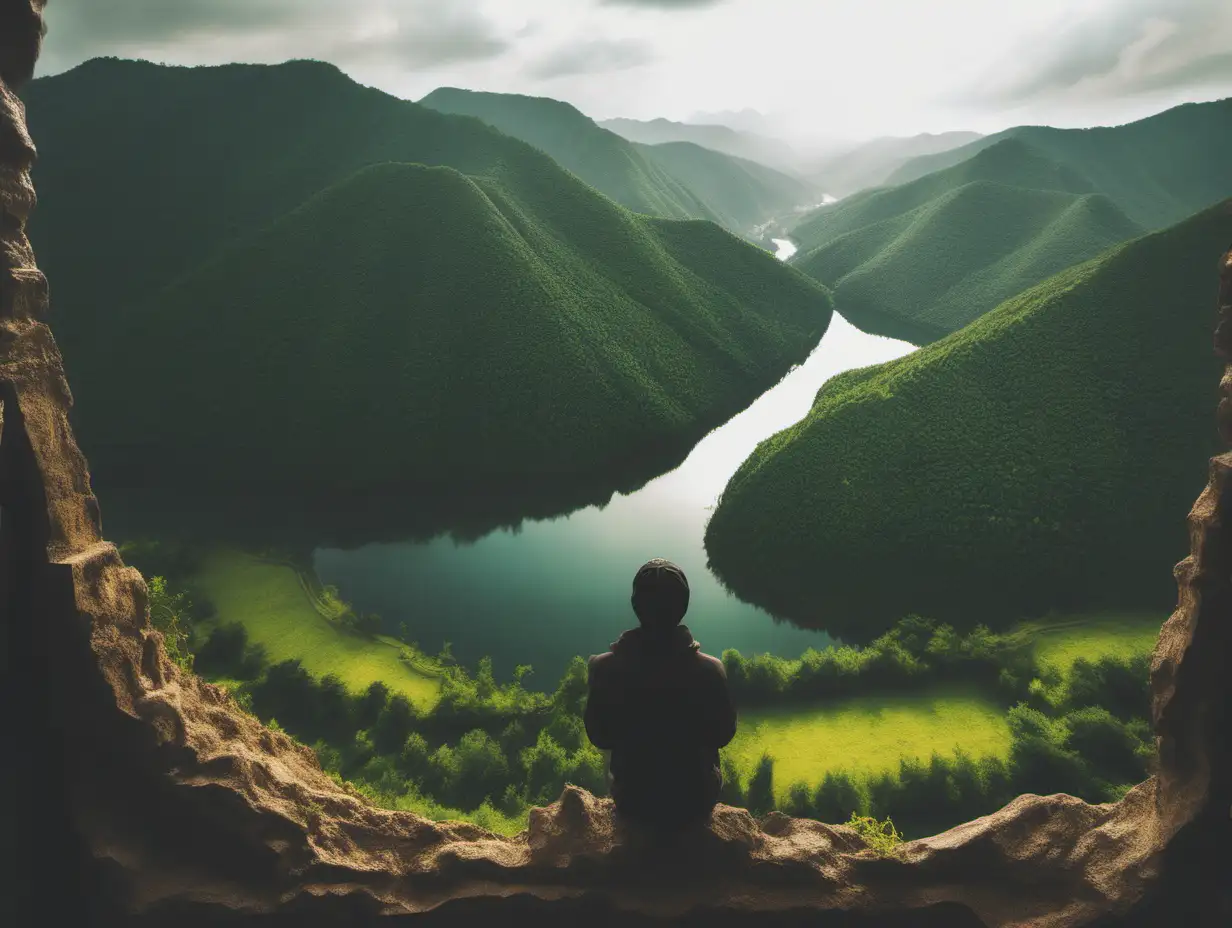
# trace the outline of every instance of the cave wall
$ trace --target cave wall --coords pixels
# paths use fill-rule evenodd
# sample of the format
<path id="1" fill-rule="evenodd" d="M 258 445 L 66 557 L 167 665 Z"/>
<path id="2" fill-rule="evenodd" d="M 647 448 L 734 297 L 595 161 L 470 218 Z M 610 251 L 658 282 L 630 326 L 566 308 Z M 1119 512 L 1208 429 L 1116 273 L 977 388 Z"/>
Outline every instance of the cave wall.
<path id="1" fill-rule="evenodd" d="M 1232 551 L 1224 527 L 1232 454 L 1211 461 L 1211 482 L 1191 513 L 1192 555 L 1177 568 L 1179 606 L 1162 630 L 1152 669 L 1160 772 L 1116 804 L 1090 805 L 1068 796 L 1024 796 L 992 815 L 905 846 L 894 858 L 879 858 L 851 829 L 719 806 L 710 825 L 664 846 L 613 821 L 610 802 L 570 787 L 553 806 L 533 812 L 529 830 L 513 838 L 372 807 L 323 773 L 311 751 L 263 727 L 218 689 L 173 666 L 148 621 L 145 582 L 104 539 L 97 500 L 70 425 L 71 392 L 46 316 L 50 292 L 23 229 L 36 201 L 29 173 L 36 154 L 14 89 L 31 75 L 41 32 L 42 0 L 0 0 L 0 542 L 6 700 L 12 722 L 5 776 L 9 801 L 7 923 L 220 925 L 254 921 L 307 925 L 358 925 L 389 919 L 427 924 L 661 924 L 1041 926 L 1224 925 L 1232 922 L 1227 896 L 1229 844 L 1228 673 L 1232 619 Z M 1232 256 L 1224 262 L 1218 349 L 1232 360 Z M 1222 383 L 1221 424 L 1232 442 L 1232 372 Z"/>

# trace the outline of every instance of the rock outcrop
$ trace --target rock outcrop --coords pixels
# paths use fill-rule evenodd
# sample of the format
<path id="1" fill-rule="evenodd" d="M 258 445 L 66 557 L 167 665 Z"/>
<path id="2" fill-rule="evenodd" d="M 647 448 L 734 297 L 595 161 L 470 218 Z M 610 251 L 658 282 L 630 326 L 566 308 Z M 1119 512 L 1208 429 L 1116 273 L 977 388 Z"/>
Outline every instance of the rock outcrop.
<path id="1" fill-rule="evenodd" d="M 1210 485 L 1191 513 L 1193 555 L 1179 566 L 1180 606 L 1161 632 L 1153 667 L 1160 772 L 1116 804 L 1090 805 L 1068 796 L 1022 796 L 997 813 L 879 856 L 848 828 L 772 815 L 757 822 L 746 811 L 720 806 L 709 825 L 664 847 L 614 825 L 609 802 L 571 787 L 514 839 L 372 807 L 324 774 L 311 752 L 241 711 L 221 690 L 173 666 L 148 619 L 145 582 L 102 537 L 99 508 L 68 420 L 71 397 L 55 341 L 44 321 L 49 292 L 23 230 L 35 201 L 29 173 L 35 154 L 13 86 L 29 76 L 37 53 L 42 0 L 0 0 L 0 520 L 10 752 L 3 766 L 18 825 L 5 903 L 18 909 L 5 924 L 232 924 L 260 918 L 299 925 L 359 925 L 384 917 L 436 924 L 642 924 L 678 923 L 941 926 L 1222 925 L 1232 923 L 1228 897 L 1229 821 L 1229 658 L 1232 654 L 1232 541 L 1224 527 L 1232 454 L 1212 460 Z M 1219 349 L 1232 360 L 1232 260 L 1224 268 Z M 1232 442 L 1232 378 L 1228 373 L 1220 414 Z"/>

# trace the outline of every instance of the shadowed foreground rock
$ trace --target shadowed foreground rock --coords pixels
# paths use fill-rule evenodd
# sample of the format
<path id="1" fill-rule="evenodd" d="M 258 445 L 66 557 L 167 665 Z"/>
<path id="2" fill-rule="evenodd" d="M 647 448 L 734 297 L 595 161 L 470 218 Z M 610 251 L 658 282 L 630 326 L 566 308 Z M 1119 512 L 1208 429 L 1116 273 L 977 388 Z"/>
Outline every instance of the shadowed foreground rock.
<path id="1" fill-rule="evenodd" d="M 1228 925 L 1229 837 L 1228 675 L 1232 605 L 1232 550 L 1222 525 L 1232 454 L 1213 460 L 1210 485 L 1191 513 L 1193 555 L 1178 567 L 1179 609 L 1163 628 L 1152 671 L 1161 772 L 1117 804 L 1092 806 L 1068 796 L 1024 796 L 990 816 L 903 847 L 894 858 L 879 858 L 852 830 L 773 814 L 757 822 L 746 811 L 719 806 L 710 825 L 663 847 L 614 828 L 610 803 L 570 787 L 556 804 L 533 813 L 529 831 L 509 840 L 466 824 L 434 824 L 412 814 L 375 809 L 324 775 L 311 752 L 241 711 L 218 689 L 173 666 L 148 621 L 145 583 L 102 538 L 98 507 L 67 419 L 71 400 L 58 351 L 46 324 L 47 290 L 23 230 L 35 200 L 28 173 L 34 155 L 18 99 L 0 83 L 0 540 L 12 761 L 2 764 L 17 821 L 5 925 L 226 925 L 256 920 L 302 926 L 368 924 L 382 917 L 426 924 L 628 924 L 939 926 Z M 40 2 L 0 0 L 0 74 L 11 85 L 28 76 L 37 48 Z M 1232 328 L 1232 267 L 1224 267 L 1223 314 Z M 1232 439 L 1232 398 L 1220 410 Z M 1232 339 L 1224 328 L 1218 346 L 1232 358 Z"/>

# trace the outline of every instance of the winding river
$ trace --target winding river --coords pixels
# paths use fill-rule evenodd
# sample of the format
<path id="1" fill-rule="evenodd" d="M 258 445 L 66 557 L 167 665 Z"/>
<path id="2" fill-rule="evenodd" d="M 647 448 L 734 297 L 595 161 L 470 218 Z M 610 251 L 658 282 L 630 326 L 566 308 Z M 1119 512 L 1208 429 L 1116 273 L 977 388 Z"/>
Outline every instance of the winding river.
<path id="1" fill-rule="evenodd" d="M 702 540 L 709 511 L 732 474 L 762 440 L 803 418 L 822 384 L 840 372 L 897 358 L 915 349 L 907 343 L 863 333 L 836 314 L 827 333 L 808 359 L 739 414 L 698 443 L 684 463 L 630 495 L 617 495 L 604 507 L 588 507 L 561 518 L 525 523 L 516 531 L 497 531 L 467 545 L 445 537 L 426 543 L 375 544 L 352 550 L 318 549 L 313 557 L 318 575 L 364 612 L 377 612 L 395 627 L 405 620 L 412 639 L 431 654 L 448 641 L 456 658 L 471 666 L 480 656 L 491 655 L 498 678 L 506 678 L 519 663 L 533 665 L 538 686 L 552 686 L 572 656 L 601 652 L 624 629 L 637 623 L 627 601 L 633 572 L 649 558 L 662 555 L 680 564 L 691 582 L 691 604 L 686 621 L 706 651 L 715 655 L 728 648 L 795 658 L 808 647 L 824 647 L 831 640 L 825 633 L 799 629 L 729 595 L 708 570 Z M 786 261 L 795 251 L 794 243 L 776 239 L 777 256 Z"/>

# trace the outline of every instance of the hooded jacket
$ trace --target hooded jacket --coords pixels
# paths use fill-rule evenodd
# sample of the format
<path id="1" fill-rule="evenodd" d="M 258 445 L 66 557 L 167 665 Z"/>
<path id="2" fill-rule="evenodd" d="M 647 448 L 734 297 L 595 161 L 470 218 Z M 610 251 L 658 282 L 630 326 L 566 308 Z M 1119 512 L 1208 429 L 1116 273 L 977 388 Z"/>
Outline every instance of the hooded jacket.
<path id="1" fill-rule="evenodd" d="M 590 657 L 588 669 L 589 691 L 584 720 L 588 736 L 595 747 L 611 751 L 609 779 L 618 814 L 668 825 L 707 816 L 717 801 L 722 782 L 718 750 L 732 740 L 736 730 L 736 713 L 730 698 L 724 666 L 718 659 L 702 653 L 687 626 L 675 625 L 663 632 L 640 627 L 625 632 L 606 653 Z"/>

